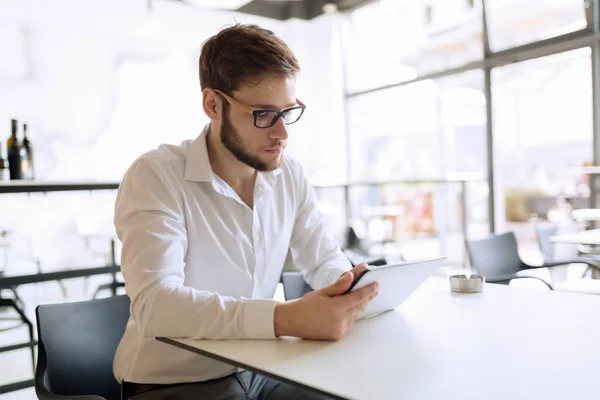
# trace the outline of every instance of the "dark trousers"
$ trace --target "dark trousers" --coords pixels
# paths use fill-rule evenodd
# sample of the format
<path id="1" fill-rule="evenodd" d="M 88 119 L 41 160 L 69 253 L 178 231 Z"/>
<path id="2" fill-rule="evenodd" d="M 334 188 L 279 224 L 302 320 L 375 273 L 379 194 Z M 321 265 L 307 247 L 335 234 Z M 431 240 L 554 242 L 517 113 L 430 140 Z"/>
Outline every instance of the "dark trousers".
<path id="1" fill-rule="evenodd" d="M 329 397 L 315 393 L 306 389 L 297 388 L 249 371 L 245 371 L 217 379 L 203 382 L 172 385 L 147 385 L 124 382 L 123 387 L 125 399 L 139 400 L 179 399 L 186 400 L 328 400 Z"/>

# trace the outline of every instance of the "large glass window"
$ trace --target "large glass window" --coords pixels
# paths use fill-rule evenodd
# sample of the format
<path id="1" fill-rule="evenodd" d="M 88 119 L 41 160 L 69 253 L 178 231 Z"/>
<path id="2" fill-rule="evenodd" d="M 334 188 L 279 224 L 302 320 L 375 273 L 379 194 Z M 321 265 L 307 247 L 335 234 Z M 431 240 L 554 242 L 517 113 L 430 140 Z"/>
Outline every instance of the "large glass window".
<path id="1" fill-rule="evenodd" d="M 586 177 L 579 170 L 593 161 L 592 131 L 592 90 L 590 48 L 578 50 L 511 65 L 493 70 L 492 81 L 496 154 L 497 230 L 509 229 L 518 231 L 533 220 L 553 219 L 554 211 L 562 209 L 560 204 L 569 203 L 575 208 L 587 207 L 589 197 L 589 188 Z M 534 238 L 534 232 L 530 229 L 529 235 L 523 233 L 522 237 Z"/>
<path id="2" fill-rule="evenodd" d="M 489 30 L 491 49 L 496 51 L 540 40 L 558 36 L 585 28 L 587 26 L 584 6 L 586 2 L 582 0 L 487 0 L 487 18 Z"/>
<path id="3" fill-rule="evenodd" d="M 483 90 L 483 75 L 479 70 L 439 79 L 423 81 L 354 97 L 349 100 L 352 182 L 377 181 L 394 181 L 451 180 L 459 175 L 483 179 L 486 168 L 486 102 Z M 368 237 L 375 242 L 400 244 L 403 257 L 415 250 L 414 256 L 423 256 L 440 251 L 446 255 L 456 250 L 456 260 L 461 257 L 461 223 L 461 185 L 453 182 L 442 183 L 411 182 L 406 184 L 378 185 L 356 185 L 351 192 L 353 224 L 362 224 Z M 488 230 L 487 213 L 487 182 L 480 180 L 468 183 L 467 201 L 469 232 L 484 232 Z M 417 240 L 426 244 L 405 246 L 407 240 Z"/>
<path id="4" fill-rule="evenodd" d="M 579 0 L 430 0 L 426 1 L 382 0 L 351 13 L 345 27 L 348 97 L 350 198 L 349 219 L 366 238 L 383 249 L 391 244 L 398 253 L 408 258 L 440 253 L 454 260 L 462 246 L 464 223 L 471 238 L 486 234 L 489 227 L 488 209 L 486 100 L 483 75 L 474 61 L 484 60 L 492 69 L 491 93 L 493 121 L 495 231 L 515 231 L 520 248 L 539 252 L 534 228 L 540 224 L 565 221 L 571 209 L 590 207 L 590 178 L 582 167 L 594 165 L 591 52 L 587 47 L 537 59 L 505 65 L 494 52 L 555 38 L 557 42 L 566 41 L 566 34 L 583 30 L 593 40 L 588 22 L 590 2 Z M 459 183 L 444 182 L 464 173 L 478 174 L 483 179 L 468 182 L 465 204 Z M 484 58 L 481 4 L 485 4 L 491 54 Z M 467 72 L 449 73 L 458 66 L 473 67 Z M 418 79 L 434 72 L 435 79 Z M 417 82 L 398 86 L 413 79 Z"/>
<path id="5" fill-rule="evenodd" d="M 485 139 L 486 125 L 485 110 L 486 102 L 483 90 L 483 76 L 480 70 L 435 80 L 428 80 L 350 98 L 351 173 L 354 180 L 425 179 L 448 177 L 454 172 L 475 171 L 485 171 Z"/>
<path id="6" fill-rule="evenodd" d="M 482 11 L 478 1 L 458 0 L 430 0 L 426 1 L 404 0 L 381 0 L 351 13 L 346 27 L 345 44 L 348 80 L 348 88 L 352 92 L 409 80 L 430 72 L 438 71 L 462 65 L 482 58 Z"/>

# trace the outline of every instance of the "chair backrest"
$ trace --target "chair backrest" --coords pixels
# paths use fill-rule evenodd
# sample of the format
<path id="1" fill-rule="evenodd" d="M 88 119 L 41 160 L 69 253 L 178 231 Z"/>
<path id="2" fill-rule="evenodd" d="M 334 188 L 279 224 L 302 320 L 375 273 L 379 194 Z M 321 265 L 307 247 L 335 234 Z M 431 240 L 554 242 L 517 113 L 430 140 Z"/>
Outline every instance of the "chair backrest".
<path id="1" fill-rule="evenodd" d="M 130 302 L 128 296 L 115 296 L 109 298 L 79 302 L 37 306 L 36 313 L 38 332 L 38 362 L 36 374 L 36 391 L 39 385 L 55 394 L 62 395 L 97 395 L 109 400 L 121 398 L 121 389 L 113 374 L 113 358 L 117 347 L 124 333 L 129 316 Z"/>
<path id="2" fill-rule="evenodd" d="M 538 244 L 541 252 L 544 258 L 550 260 L 554 259 L 555 255 L 555 244 L 550 241 L 550 237 L 555 236 L 559 228 L 555 225 L 552 225 L 547 227 L 536 227 L 537 238 Z"/>
<path id="3" fill-rule="evenodd" d="M 282 281 L 284 289 L 284 295 L 286 300 L 293 300 L 299 298 L 313 290 L 305 281 L 303 276 L 301 272 L 283 272 L 282 277 Z"/>
<path id="4" fill-rule="evenodd" d="M 358 236 L 355 230 L 352 226 L 350 226 L 346 228 L 345 233 L 345 241 L 344 246 L 347 248 L 356 248 L 360 247 L 361 241 L 361 240 Z"/>
<path id="5" fill-rule="evenodd" d="M 467 245 L 471 266 L 475 271 L 486 276 L 496 276 L 513 274 L 523 269 L 524 264 L 519 256 L 517 244 L 515 236 L 511 231 L 506 233 L 497 235 L 492 235 L 486 238 L 477 240 L 468 240 Z"/>

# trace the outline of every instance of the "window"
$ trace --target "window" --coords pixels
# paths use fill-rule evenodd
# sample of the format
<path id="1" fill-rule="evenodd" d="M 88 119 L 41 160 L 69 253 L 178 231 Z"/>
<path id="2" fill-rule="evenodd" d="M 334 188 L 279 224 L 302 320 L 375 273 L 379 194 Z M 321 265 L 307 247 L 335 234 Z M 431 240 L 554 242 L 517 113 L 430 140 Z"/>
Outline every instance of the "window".
<path id="1" fill-rule="evenodd" d="M 432 0 L 426 1 L 404 0 L 382 0 L 357 10 L 350 14 L 344 35 L 347 64 L 347 80 L 349 91 L 354 92 L 413 79 L 424 74 L 463 65 L 470 61 L 482 59 L 482 14 L 481 7 L 466 0 Z"/>
<path id="2" fill-rule="evenodd" d="M 485 97 L 483 91 L 483 76 L 480 70 L 436 80 L 428 80 L 350 98 L 350 110 L 351 170 L 353 180 L 425 179 L 446 177 L 454 172 L 475 171 L 485 171 L 486 138 Z"/>
<path id="3" fill-rule="evenodd" d="M 486 0 L 491 50 L 497 51 L 524 44 L 561 35 L 583 29 L 587 26 L 583 0 Z"/>
<path id="4" fill-rule="evenodd" d="M 483 179 L 486 168 L 486 102 L 483 90 L 483 75 L 481 71 L 473 71 L 441 79 L 428 80 L 353 97 L 349 105 L 350 115 L 351 173 L 353 182 L 411 180 L 448 179 L 468 172 Z M 411 183 L 373 186 L 357 185 L 351 190 L 351 217 L 354 224 L 362 225 L 369 239 L 375 242 L 399 244 L 401 254 L 409 258 L 434 254 L 448 254 L 451 259 L 460 260 L 463 236 L 457 234 L 461 230 L 460 206 L 460 185 L 453 183 Z M 476 183 L 469 183 L 467 200 L 469 232 L 486 232 L 489 228 L 487 218 L 487 182 L 481 180 Z M 424 243 L 405 246 L 406 240 L 424 239 Z"/>
<path id="5" fill-rule="evenodd" d="M 592 93 L 590 48 L 578 50 L 506 66 L 493 71 L 492 80 L 494 115 L 494 131 L 496 146 L 496 165 L 497 221 L 499 230 L 525 223 L 532 217 L 546 219 L 551 208 L 564 198 L 578 208 L 588 203 L 589 189 L 585 176 L 576 170 L 593 160 L 592 129 Z"/>

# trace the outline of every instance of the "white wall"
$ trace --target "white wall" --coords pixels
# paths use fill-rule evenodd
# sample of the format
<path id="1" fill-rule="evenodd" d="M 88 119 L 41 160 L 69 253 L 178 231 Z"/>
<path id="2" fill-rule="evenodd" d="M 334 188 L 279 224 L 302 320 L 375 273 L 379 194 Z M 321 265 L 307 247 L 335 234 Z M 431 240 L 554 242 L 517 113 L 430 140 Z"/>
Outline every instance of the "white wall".
<path id="1" fill-rule="evenodd" d="M 34 144 L 37 178 L 48 180 L 119 180 L 127 167 L 139 154 L 162 143 L 179 143 L 182 139 L 194 138 L 207 120 L 202 111 L 197 68 L 197 61 L 201 43 L 224 26 L 235 22 L 256 23 L 272 30 L 288 42 L 301 61 L 303 72 L 299 80 L 298 97 L 308 105 L 308 110 L 300 123 L 293 127 L 288 151 L 300 160 L 313 180 L 345 180 L 343 105 L 338 41 L 331 17 L 326 16 L 310 22 L 294 21 L 282 22 L 234 13 L 209 11 L 170 1 L 155 1 L 151 13 L 146 8 L 147 0 L 3 0 L 0 4 L 0 138 L 4 144 L 10 128 L 10 117 L 29 123 L 30 137 Z M 106 237 L 113 235 L 112 216 L 114 192 L 94 193 L 62 193 L 0 196 L 0 228 L 15 231 L 10 237 L 9 270 L 23 268 L 31 257 L 41 259 L 43 267 L 103 263 L 108 249 Z M 81 236 L 102 235 L 98 240 L 87 245 Z M 0 253 L 0 269 L 4 259 Z"/>

